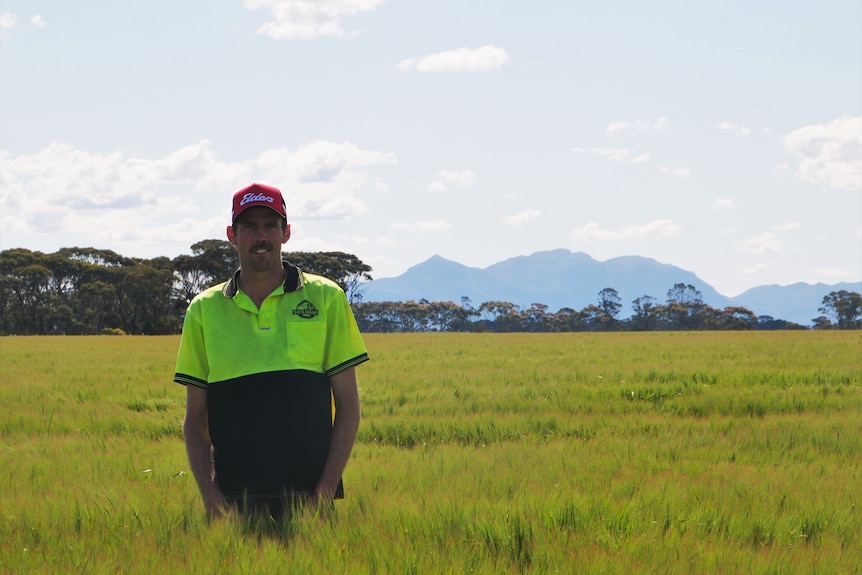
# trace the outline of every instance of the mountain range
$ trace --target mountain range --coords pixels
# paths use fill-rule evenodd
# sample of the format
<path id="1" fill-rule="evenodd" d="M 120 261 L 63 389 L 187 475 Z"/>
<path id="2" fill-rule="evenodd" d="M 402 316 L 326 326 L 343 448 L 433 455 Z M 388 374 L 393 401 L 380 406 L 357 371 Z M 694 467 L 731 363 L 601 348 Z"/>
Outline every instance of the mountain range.
<path id="1" fill-rule="evenodd" d="M 694 286 L 701 294 L 704 303 L 716 308 L 732 306 L 744 307 L 759 316 L 768 316 L 808 326 L 819 316 L 823 297 L 833 291 L 847 290 L 862 293 L 862 282 L 842 283 L 832 285 L 797 283 L 785 286 L 767 285 L 755 287 L 733 297 L 724 296 L 692 272 L 648 258 L 637 256 L 623 256 L 600 262 L 585 253 L 559 249 L 511 258 L 484 268 L 469 267 L 436 255 L 395 277 L 376 279 L 363 285 L 361 291 L 363 301 L 451 301 L 460 305 L 466 296 L 474 307 L 488 301 L 506 301 L 525 309 L 536 303 L 547 305 L 551 313 L 565 307 L 579 310 L 591 304 L 598 304 L 598 293 L 605 288 L 616 289 L 622 304 L 620 318 L 631 317 L 633 300 L 643 296 L 651 296 L 658 303 L 665 304 L 668 290 L 678 283 Z"/>

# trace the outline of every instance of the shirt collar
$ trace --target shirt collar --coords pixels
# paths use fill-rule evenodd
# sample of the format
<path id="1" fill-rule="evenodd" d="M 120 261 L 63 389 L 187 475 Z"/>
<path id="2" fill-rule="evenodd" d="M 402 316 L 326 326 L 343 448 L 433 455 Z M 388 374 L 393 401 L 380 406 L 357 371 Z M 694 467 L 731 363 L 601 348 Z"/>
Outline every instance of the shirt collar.
<path id="1" fill-rule="evenodd" d="M 301 289 L 304 285 L 304 278 L 301 270 L 286 260 L 282 262 L 283 266 L 286 271 L 283 286 L 284 292 L 287 293 Z M 223 285 L 222 292 L 225 297 L 232 299 L 238 293 L 239 287 L 238 285 L 241 269 L 237 269 L 229 280 Z"/>

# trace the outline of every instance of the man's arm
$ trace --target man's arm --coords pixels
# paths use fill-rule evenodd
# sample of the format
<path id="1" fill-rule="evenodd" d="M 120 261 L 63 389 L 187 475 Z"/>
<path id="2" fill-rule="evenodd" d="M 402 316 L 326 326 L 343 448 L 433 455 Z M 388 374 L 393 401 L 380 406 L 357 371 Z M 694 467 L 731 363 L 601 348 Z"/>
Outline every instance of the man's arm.
<path id="1" fill-rule="evenodd" d="M 351 367 L 331 377 L 330 382 L 336 409 L 328 456 L 319 482 L 315 490 L 314 498 L 321 502 L 331 501 L 333 497 L 347 463 L 354 444 L 360 421 L 360 404 L 355 367 Z"/>
<path id="2" fill-rule="evenodd" d="M 183 427 L 184 438 L 190 466 L 203 500 L 208 516 L 217 517 L 224 513 L 227 507 L 227 503 L 219 487 L 213 466 L 211 441 L 208 428 L 207 391 L 194 385 L 187 384 L 187 392 L 186 411 Z"/>

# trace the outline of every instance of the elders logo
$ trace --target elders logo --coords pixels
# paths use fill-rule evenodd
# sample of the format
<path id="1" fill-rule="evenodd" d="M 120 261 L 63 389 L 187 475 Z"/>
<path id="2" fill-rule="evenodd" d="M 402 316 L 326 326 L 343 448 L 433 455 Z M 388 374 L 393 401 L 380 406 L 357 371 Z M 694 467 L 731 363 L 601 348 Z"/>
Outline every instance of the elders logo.
<path id="1" fill-rule="evenodd" d="M 263 201 L 267 202 L 271 204 L 274 203 L 274 198 L 265 195 L 261 193 L 257 194 L 250 192 L 245 194 L 239 204 L 241 206 L 245 205 L 252 202 L 258 202 Z"/>
<path id="2" fill-rule="evenodd" d="M 304 300 L 299 303 L 292 313 L 304 319 L 312 319 L 320 313 L 315 306 L 308 300 Z"/>

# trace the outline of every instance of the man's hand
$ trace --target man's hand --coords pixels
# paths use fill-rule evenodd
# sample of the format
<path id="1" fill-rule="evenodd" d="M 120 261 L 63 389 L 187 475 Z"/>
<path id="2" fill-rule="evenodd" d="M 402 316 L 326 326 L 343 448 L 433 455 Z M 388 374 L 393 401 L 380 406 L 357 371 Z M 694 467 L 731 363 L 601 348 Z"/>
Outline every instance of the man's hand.
<path id="1" fill-rule="evenodd" d="M 335 416 L 327 459 L 312 499 L 331 503 L 351 453 L 360 423 L 360 404 L 355 367 L 351 367 L 331 377 L 330 381 L 335 407 Z"/>
<path id="2" fill-rule="evenodd" d="M 322 521 L 329 517 L 334 508 L 334 492 L 330 492 L 324 491 L 319 488 L 308 498 L 308 510 Z"/>
<path id="3" fill-rule="evenodd" d="M 213 449 L 208 428 L 207 390 L 188 384 L 187 389 L 186 414 L 183 424 L 184 439 L 191 469 L 202 497 L 208 518 L 216 519 L 224 515 L 229 509 L 229 505 L 219 487 L 213 464 Z"/>
<path id="4" fill-rule="evenodd" d="M 219 490 L 214 488 L 212 493 L 204 497 L 204 504 L 208 519 L 213 520 L 219 519 L 228 513 L 230 507 L 228 502 L 224 496 Z"/>

